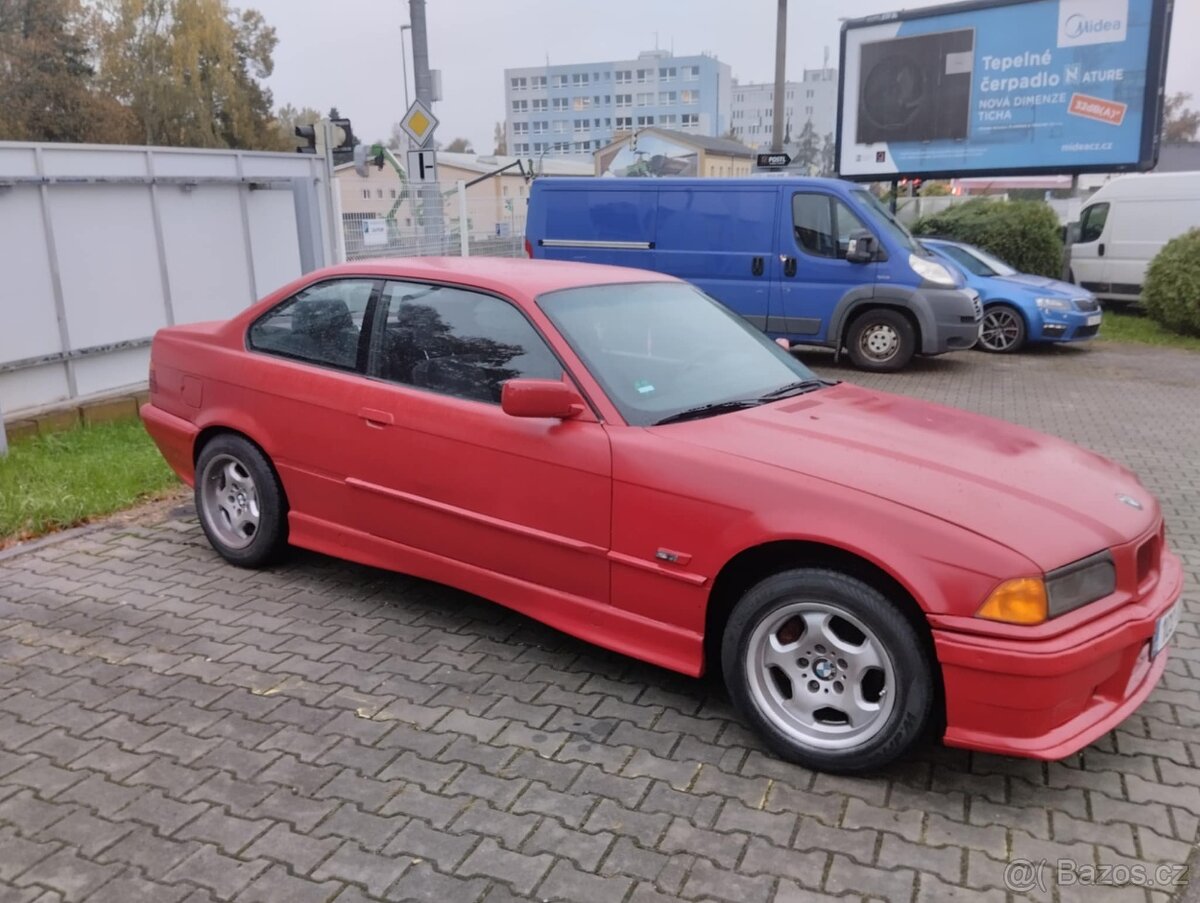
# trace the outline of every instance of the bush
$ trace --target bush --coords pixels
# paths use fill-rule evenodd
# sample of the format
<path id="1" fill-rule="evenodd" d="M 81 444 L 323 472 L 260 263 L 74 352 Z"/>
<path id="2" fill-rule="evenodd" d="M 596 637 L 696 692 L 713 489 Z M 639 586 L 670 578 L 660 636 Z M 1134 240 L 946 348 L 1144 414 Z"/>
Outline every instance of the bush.
<path id="1" fill-rule="evenodd" d="M 1148 315 L 1166 329 L 1184 335 L 1200 336 L 1200 228 L 1195 228 L 1167 243 L 1149 265 L 1143 292 L 1143 301 Z"/>
<path id="2" fill-rule="evenodd" d="M 921 219 L 915 224 L 914 231 L 918 235 L 943 237 L 976 245 L 1002 259 L 1021 272 L 1059 278 L 1062 271 L 1062 245 L 1058 217 L 1048 205 L 1039 201 L 1001 201 L 975 199 Z"/>

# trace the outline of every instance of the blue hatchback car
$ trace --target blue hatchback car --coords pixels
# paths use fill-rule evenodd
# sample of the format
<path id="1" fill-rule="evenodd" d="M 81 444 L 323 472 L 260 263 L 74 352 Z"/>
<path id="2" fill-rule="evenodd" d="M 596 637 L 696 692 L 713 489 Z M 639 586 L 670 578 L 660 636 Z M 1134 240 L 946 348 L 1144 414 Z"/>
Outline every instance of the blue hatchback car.
<path id="1" fill-rule="evenodd" d="M 977 348 L 994 353 L 1010 353 L 1020 350 L 1026 343 L 1049 342 L 1071 342 L 1089 339 L 1097 335 L 1102 318 L 1099 302 L 1091 293 L 1073 284 L 1040 276 L 1020 273 L 988 252 L 969 244 L 939 239 L 922 239 L 922 245 L 941 259 L 955 264 L 963 273 L 969 286 L 978 292 L 984 305 L 984 318 Z"/>

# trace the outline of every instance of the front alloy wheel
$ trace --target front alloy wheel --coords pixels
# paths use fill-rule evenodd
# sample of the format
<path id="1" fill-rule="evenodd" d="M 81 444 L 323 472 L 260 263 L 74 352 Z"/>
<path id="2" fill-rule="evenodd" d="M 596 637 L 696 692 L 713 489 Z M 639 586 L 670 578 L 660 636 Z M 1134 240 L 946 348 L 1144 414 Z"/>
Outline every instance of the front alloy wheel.
<path id="1" fill-rule="evenodd" d="M 919 739 L 931 715 L 934 679 L 923 641 L 903 613 L 876 589 L 847 574 L 819 569 L 796 569 L 770 576 L 749 590 L 735 606 L 722 639 L 722 665 L 728 690 L 737 708 L 781 757 L 812 769 L 850 773 L 879 769 L 904 754 Z"/>
<path id="2" fill-rule="evenodd" d="M 1017 310 L 1007 305 L 1000 304 L 987 307 L 985 311 L 978 346 L 986 351 L 996 353 L 1011 353 L 1017 351 L 1025 344 L 1026 330 L 1023 318 Z"/>

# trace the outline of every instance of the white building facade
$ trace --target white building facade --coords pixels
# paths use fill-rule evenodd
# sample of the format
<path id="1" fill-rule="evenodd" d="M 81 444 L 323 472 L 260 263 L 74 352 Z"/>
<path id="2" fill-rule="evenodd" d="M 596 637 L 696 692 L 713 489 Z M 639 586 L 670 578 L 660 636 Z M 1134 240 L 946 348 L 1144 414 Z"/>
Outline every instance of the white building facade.
<path id="1" fill-rule="evenodd" d="M 630 60 L 514 68 L 504 70 L 507 152 L 523 157 L 572 154 L 589 155 L 612 142 L 616 135 L 653 125 L 712 137 L 726 133 L 730 127 L 731 91 L 731 68 L 710 55 L 674 56 L 669 50 L 652 50 Z"/>
<path id="2" fill-rule="evenodd" d="M 783 130 L 786 144 L 794 143 L 804 128 L 806 122 L 811 121 L 818 141 L 823 142 L 827 136 L 833 136 L 836 130 L 838 75 L 837 68 L 805 69 L 802 81 L 790 81 L 786 83 Z M 773 119 L 774 97 L 774 83 L 742 84 L 735 80 L 732 89 L 731 124 L 735 138 L 756 149 L 770 150 L 775 128 Z"/>

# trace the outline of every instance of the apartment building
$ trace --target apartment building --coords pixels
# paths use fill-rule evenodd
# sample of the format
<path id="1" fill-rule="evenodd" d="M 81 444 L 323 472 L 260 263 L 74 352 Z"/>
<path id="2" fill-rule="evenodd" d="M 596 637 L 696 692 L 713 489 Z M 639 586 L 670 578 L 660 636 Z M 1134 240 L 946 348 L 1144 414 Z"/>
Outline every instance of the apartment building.
<path id="1" fill-rule="evenodd" d="M 567 64 L 505 69 L 506 132 L 508 152 L 522 157 L 571 154 L 589 155 L 612 142 L 619 133 L 655 126 L 706 136 L 722 135 L 730 128 L 731 90 L 731 68 L 709 54 L 677 56 L 664 49 L 641 52 L 636 59 L 593 63 Z"/>
<path id="2" fill-rule="evenodd" d="M 838 79 L 838 70 L 834 68 L 805 69 L 802 81 L 790 81 L 786 83 L 783 130 L 789 141 L 794 142 L 803 129 L 806 122 L 811 120 L 818 140 L 834 134 L 836 127 Z M 734 137 L 746 144 L 760 150 L 768 150 L 771 146 L 775 126 L 773 114 L 775 96 L 773 83 L 743 84 L 734 81 L 732 86 L 731 123 Z"/>

